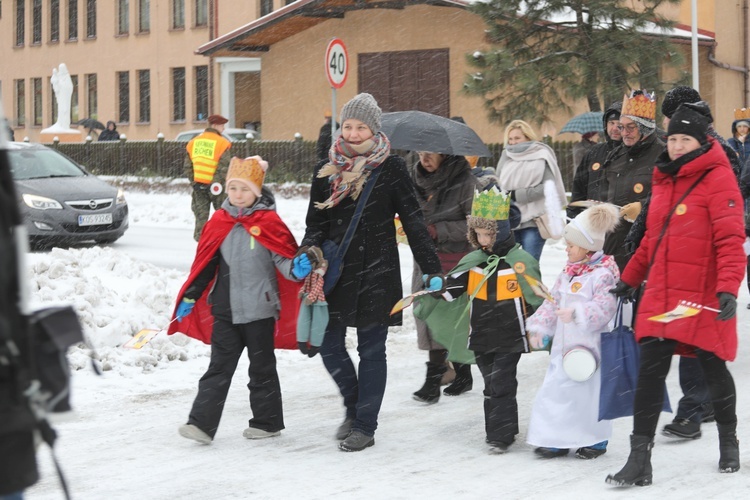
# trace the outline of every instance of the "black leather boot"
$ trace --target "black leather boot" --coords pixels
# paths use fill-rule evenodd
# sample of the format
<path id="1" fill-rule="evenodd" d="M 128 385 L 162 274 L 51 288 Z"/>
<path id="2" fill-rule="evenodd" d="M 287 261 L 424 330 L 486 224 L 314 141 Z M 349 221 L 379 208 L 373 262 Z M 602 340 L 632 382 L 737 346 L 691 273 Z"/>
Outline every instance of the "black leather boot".
<path id="1" fill-rule="evenodd" d="M 430 404 L 438 402 L 440 395 L 440 386 L 442 375 L 448 369 L 444 363 L 439 364 L 431 362 L 427 362 L 427 372 L 426 379 L 423 386 L 413 394 L 413 398 L 418 401 Z"/>
<path id="2" fill-rule="evenodd" d="M 464 364 L 453 362 L 453 364 L 456 374 L 454 381 L 447 387 L 443 391 L 444 394 L 448 396 L 457 396 L 472 389 L 473 385 L 473 380 L 471 372 L 471 364 Z"/>
<path id="3" fill-rule="evenodd" d="M 735 423 L 724 425 L 716 423 L 719 431 L 720 456 L 719 465 L 719 471 L 723 473 L 732 473 L 737 472 L 740 468 L 739 443 L 736 434 L 736 421 Z"/>
<path id="4" fill-rule="evenodd" d="M 652 484 L 651 450 L 653 446 L 653 439 L 647 436 L 637 435 L 630 435 L 631 447 L 631 451 L 626 464 L 619 472 L 613 475 L 608 475 L 606 479 L 606 483 L 618 486 L 647 486 Z"/>

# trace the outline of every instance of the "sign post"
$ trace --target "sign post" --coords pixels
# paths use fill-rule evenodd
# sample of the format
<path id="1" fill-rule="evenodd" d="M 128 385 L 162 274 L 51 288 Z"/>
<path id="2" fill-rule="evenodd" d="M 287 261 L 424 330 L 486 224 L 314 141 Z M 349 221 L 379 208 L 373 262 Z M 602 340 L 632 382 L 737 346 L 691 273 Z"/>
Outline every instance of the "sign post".
<path id="1" fill-rule="evenodd" d="M 341 88 L 346 82 L 349 68 L 348 53 L 346 47 L 341 39 L 337 38 L 333 38 L 329 43 L 326 50 L 325 61 L 325 69 L 327 78 L 332 88 L 332 107 L 331 136 L 334 136 L 336 129 L 336 90 Z"/>

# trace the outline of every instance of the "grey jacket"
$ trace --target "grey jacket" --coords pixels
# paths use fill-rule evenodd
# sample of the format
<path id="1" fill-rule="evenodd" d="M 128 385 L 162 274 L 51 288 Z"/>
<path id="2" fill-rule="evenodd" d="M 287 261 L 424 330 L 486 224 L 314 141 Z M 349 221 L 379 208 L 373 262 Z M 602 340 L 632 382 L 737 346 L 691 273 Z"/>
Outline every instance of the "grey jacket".
<path id="1" fill-rule="evenodd" d="M 278 319 L 280 307 L 276 270 L 284 276 L 294 281 L 300 281 L 292 275 L 292 259 L 286 258 L 272 252 L 260 244 L 239 222 L 232 229 L 221 244 L 219 251 L 194 281 L 185 294 L 185 298 L 198 299 L 215 274 L 216 280 L 208 298 L 214 317 L 229 320 L 234 324 L 242 324 L 271 317 Z M 258 210 L 275 210 L 275 202 L 271 193 L 264 189 L 261 198 L 250 208 L 240 209 L 231 205 L 227 199 L 221 207 L 235 218 L 241 214 L 246 215 Z"/>

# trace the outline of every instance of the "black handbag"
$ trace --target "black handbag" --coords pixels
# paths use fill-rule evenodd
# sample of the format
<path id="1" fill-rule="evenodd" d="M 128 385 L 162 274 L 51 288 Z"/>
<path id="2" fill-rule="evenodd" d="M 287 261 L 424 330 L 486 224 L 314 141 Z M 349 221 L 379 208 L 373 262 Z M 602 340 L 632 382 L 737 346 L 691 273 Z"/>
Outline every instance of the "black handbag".
<path id="1" fill-rule="evenodd" d="M 344 257 L 352 240 L 367 201 L 382 168 L 382 166 L 373 170 L 364 188 L 349 225 L 343 238 L 340 244 L 336 244 L 333 240 L 327 239 L 322 242 L 321 247 L 324 257 L 328 263 L 328 267 L 324 276 L 324 283 L 323 290 L 325 295 L 328 295 L 336 285 L 342 273 L 344 264 Z"/>

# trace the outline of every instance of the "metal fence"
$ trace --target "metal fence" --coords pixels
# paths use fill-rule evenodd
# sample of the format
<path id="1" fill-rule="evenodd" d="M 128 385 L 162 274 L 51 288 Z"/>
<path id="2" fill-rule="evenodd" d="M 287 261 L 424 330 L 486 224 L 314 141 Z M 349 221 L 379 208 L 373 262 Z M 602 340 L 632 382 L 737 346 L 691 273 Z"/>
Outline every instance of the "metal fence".
<path id="1" fill-rule="evenodd" d="M 64 143 L 54 143 L 49 145 L 65 154 L 94 174 L 101 175 L 146 177 L 159 176 L 174 178 L 186 176 L 183 165 L 186 157 L 186 143 L 159 139 L 150 141 L 129 141 L 125 140 L 106 142 Z M 259 155 L 269 162 L 270 167 L 266 180 L 270 182 L 309 182 L 313 167 L 317 162 L 315 141 L 296 140 L 288 141 L 248 140 L 244 142 L 232 142 L 232 153 L 241 157 Z M 573 142 L 546 142 L 555 151 L 566 188 L 571 189 L 574 169 L 572 155 Z M 499 144 L 488 144 L 493 157 L 479 159 L 478 166 L 495 168 L 503 147 Z M 396 152 L 406 155 L 407 152 Z"/>

